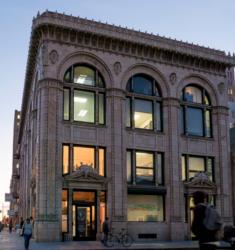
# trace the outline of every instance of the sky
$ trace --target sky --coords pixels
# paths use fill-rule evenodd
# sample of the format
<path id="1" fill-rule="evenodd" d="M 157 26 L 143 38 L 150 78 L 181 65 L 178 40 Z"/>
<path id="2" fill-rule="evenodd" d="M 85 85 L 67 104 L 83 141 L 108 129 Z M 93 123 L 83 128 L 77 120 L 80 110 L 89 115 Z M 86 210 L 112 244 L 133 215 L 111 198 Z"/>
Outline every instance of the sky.
<path id="1" fill-rule="evenodd" d="M 31 29 L 32 19 L 39 11 L 40 13 L 46 10 L 55 11 L 81 17 L 109 23 L 138 30 L 151 32 L 155 34 L 209 47 L 221 50 L 228 52 L 235 53 L 235 0 L 122 0 L 8 0 L 2 1 L 0 11 L 0 73 L 1 77 L 0 82 L 0 189 L 0 210 L 4 200 L 4 194 L 9 192 L 12 164 L 13 121 L 15 109 L 20 110 L 22 98 L 28 49 Z"/>

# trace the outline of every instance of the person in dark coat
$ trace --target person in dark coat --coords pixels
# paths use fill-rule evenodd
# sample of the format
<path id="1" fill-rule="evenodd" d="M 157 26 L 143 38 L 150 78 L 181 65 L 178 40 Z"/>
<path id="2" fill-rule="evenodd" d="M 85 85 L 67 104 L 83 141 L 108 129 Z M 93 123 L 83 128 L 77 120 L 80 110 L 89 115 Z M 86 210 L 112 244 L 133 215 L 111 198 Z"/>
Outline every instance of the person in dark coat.
<path id="1" fill-rule="evenodd" d="M 108 217 L 105 217 L 105 221 L 103 223 L 103 229 L 102 227 L 104 235 L 104 240 L 103 238 L 105 244 L 108 238 L 108 234 L 110 230 L 109 229 L 109 221 Z"/>
<path id="2" fill-rule="evenodd" d="M 206 205 L 204 202 L 205 202 L 206 195 L 205 193 L 200 191 L 195 191 L 197 192 L 193 193 L 193 200 L 195 205 L 194 210 L 194 215 L 192 224 L 192 228 L 191 228 L 196 237 L 199 241 L 199 245 L 201 250 L 209 250 L 208 246 L 204 245 L 203 243 L 216 241 L 216 231 L 208 230 L 204 225 L 203 221 L 205 217 Z"/>

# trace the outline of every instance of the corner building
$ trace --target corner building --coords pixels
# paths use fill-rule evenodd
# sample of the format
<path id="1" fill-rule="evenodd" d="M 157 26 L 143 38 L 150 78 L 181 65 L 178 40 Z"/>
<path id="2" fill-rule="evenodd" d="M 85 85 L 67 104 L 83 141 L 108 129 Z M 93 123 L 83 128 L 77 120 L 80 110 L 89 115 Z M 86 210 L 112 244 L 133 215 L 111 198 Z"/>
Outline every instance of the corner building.
<path id="1" fill-rule="evenodd" d="M 18 140 L 20 182 L 19 203 L 19 216 L 26 217 L 32 215 L 35 220 L 35 238 L 39 241 L 59 240 L 64 237 L 70 240 L 99 240 L 103 220 L 107 215 L 116 231 L 126 227 L 135 240 L 151 239 L 164 240 L 183 240 L 192 238 L 190 228 L 191 220 L 192 192 L 203 189 L 208 195 L 208 202 L 214 203 L 227 224 L 232 224 L 232 197 L 229 143 L 228 99 L 226 81 L 226 71 L 234 67 L 235 59 L 224 52 L 111 25 L 51 12 L 44 12 L 33 20 L 21 113 L 21 119 Z"/>

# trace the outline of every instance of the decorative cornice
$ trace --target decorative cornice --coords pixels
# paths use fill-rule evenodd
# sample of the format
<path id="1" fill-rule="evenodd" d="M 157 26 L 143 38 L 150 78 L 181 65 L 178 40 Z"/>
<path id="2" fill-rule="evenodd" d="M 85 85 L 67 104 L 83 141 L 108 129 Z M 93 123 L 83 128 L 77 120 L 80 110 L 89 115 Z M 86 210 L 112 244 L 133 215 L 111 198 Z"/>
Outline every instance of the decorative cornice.
<path id="1" fill-rule="evenodd" d="M 231 67 L 235 65 L 235 58 L 225 54 L 225 52 L 191 44 L 155 35 L 103 23 L 57 13 L 47 11 L 33 19 L 33 22 L 29 48 L 26 72 L 21 111 L 21 123 L 19 137 L 19 144 L 21 140 L 25 117 L 27 110 L 27 100 L 30 93 L 30 88 L 35 70 L 37 57 L 40 45 L 49 40 L 52 41 L 72 44 L 89 48 L 136 57 L 144 59 L 176 66 L 189 68 L 222 76 L 225 76 L 226 67 Z M 52 63 L 57 60 L 54 54 L 51 58 Z M 116 70 L 116 75 L 121 69 L 119 66 Z"/>

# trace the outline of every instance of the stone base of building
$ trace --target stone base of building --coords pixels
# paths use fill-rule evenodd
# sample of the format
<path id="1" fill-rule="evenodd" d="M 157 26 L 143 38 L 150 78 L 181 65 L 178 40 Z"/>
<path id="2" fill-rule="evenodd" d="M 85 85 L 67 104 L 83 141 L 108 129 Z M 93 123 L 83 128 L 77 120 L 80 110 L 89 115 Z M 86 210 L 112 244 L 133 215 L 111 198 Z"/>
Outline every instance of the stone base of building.
<path id="1" fill-rule="evenodd" d="M 37 242 L 41 242 L 56 241 L 60 241 L 62 238 L 62 234 L 60 234 L 60 226 L 58 221 L 36 221 L 34 225 L 34 237 Z"/>

